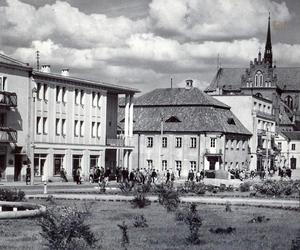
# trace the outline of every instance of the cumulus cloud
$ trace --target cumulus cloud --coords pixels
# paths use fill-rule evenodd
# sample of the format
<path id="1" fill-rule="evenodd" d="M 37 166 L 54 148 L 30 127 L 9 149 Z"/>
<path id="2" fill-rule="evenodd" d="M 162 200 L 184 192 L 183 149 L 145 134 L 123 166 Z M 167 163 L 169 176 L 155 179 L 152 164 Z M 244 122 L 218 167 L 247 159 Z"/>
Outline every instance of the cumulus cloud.
<path id="1" fill-rule="evenodd" d="M 9 47 L 11 56 L 24 61 L 34 63 L 36 49 L 40 51 L 42 63 L 47 63 L 61 67 L 70 67 L 72 74 L 83 74 L 82 77 L 108 81 L 138 87 L 145 91 L 158 86 L 165 87 L 161 82 L 169 83 L 170 77 L 174 77 L 174 86 L 182 85 L 185 78 L 194 78 L 196 86 L 203 88 L 211 79 L 216 67 L 216 59 L 219 53 L 223 65 L 244 66 L 257 55 L 259 48 L 264 46 L 264 42 L 256 38 L 258 34 L 265 34 L 266 30 L 268 11 L 270 10 L 272 17 L 277 24 L 288 22 L 292 16 L 284 2 L 280 3 L 269 0 L 152 0 L 148 15 L 134 20 L 124 16 L 112 17 L 97 13 L 88 14 L 72 6 L 71 2 L 57 1 L 37 8 L 18 0 L 6 0 L 6 6 L 0 6 L 0 26 L 1 30 L 0 41 L 2 48 Z M 294 51 L 299 51 L 300 45 L 273 44 L 275 58 L 281 58 L 281 62 L 300 63 L 300 55 Z"/>
<path id="2" fill-rule="evenodd" d="M 289 20 L 291 16 L 285 2 L 279 3 L 269 0 L 181 0 L 153 0 L 150 6 L 150 18 L 154 27 L 162 34 L 165 33 L 173 35 L 182 36 L 193 40 L 214 39 L 228 39 L 244 37 L 252 37 L 258 32 L 265 32 L 266 28 L 266 20 L 269 10 L 275 18 L 277 22 L 284 22 Z"/>

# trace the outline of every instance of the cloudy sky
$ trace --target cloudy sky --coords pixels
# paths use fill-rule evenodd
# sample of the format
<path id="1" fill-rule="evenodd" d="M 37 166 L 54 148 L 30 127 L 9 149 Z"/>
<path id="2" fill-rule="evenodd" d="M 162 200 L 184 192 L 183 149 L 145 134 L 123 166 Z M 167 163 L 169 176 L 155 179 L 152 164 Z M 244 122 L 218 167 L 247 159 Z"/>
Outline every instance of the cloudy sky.
<path id="1" fill-rule="evenodd" d="M 144 92 L 160 87 L 170 87 L 170 78 L 173 78 L 173 86 L 183 86 L 185 79 L 193 79 L 197 87 L 204 89 L 216 73 L 218 53 L 223 67 L 246 67 L 257 54 L 260 47 L 263 53 L 267 27 L 268 13 L 271 13 L 272 28 L 273 56 L 278 66 L 300 66 L 300 1 L 296 0 L 277 1 L 271 0 L 64 0 L 0 0 L 0 52 L 35 66 L 35 51 L 40 50 L 41 64 L 50 64 L 53 71 L 59 72 L 62 67 L 69 67 L 72 75 L 83 78 L 120 84 L 137 88 Z"/>

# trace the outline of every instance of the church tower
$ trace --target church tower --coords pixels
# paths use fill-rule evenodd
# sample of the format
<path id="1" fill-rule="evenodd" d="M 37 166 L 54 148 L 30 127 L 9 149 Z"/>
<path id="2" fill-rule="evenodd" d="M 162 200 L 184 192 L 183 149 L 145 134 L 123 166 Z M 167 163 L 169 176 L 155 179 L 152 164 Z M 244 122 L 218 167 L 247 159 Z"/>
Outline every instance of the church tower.
<path id="1" fill-rule="evenodd" d="M 271 34 L 270 21 L 270 14 L 269 12 L 268 25 L 267 36 L 266 40 L 264 56 L 264 62 L 269 64 L 269 67 L 272 68 L 273 59 L 272 52 Z"/>

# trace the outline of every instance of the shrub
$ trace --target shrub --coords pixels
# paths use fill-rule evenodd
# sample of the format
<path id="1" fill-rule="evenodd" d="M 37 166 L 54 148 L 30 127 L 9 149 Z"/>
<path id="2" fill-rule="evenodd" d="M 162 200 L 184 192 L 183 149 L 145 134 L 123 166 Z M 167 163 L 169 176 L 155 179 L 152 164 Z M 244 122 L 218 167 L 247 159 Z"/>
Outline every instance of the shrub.
<path id="1" fill-rule="evenodd" d="M 90 247 L 93 247 L 97 241 L 93 233 L 90 229 L 90 226 L 85 224 L 86 212 L 79 211 L 76 207 L 54 207 L 48 209 L 38 221 L 38 224 L 41 226 L 42 232 L 39 234 L 48 242 L 44 244 L 51 249 L 82 249 L 82 246 L 86 245 Z"/>
<path id="2" fill-rule="evenodd" d="M 240 184 L 239 189 L 241 192 L 249 192 L 250 191 L 251 183 L 249 182 L 244 182 Z"/>
<path id="3" fill-rule="evenodd" d="M 119 189 L 123 192 L 126 193 L 130 193 L 128 192 L 132 191 L 132 185 L 128 182 L 122 182 L 118 184 Z"/>
<path id="4" fill-rule="evenodd" d="M 143 208 L 151 204 L 151 201 L 145 197 L 145 190 L 142 184 L 140 184 L 135 187 L 135 196 L 133 200 L 131 200 L 131 203 L 134 208 Z"/>
<path id="5" fill-rule="evenodd" d="M 158 196 L 159 202 L 162 206 L 166 208 L 168 212 L 174 211 L 177 209 L 180 202 L 179 195 L 178 191 L 175 191 L 172 187 L 165 185 L 161 185 L 159 189 L 158 190 Z"/>
<path id="6" fill-rule="evenodd" d="M 178 221 L 184 221 L 187 216 L 189 210 L 188 207 L 185 206 L 179 209 L 180 208 L 178 208 L 175 213 L 175 220 Z"/>
<path id="7" fill-rule="evenodd" d="M 206 190 L 206 185 L 203 183 L 196 183 L 192 181 L 186 181 L 183 186 L 178 187 L 177 190 L 182 193 L 194 193 L 200 195 L 205 194 Z"/>
<path id="8" fill-rule="evenodd" d="M 190 209 L 184 221 L 189 227 L 189 235 L 187 239 L 188 241 L 189 242 L 193 244 L 200 244 L 200 241 L 199 230 L 202 225 L 202 220 L 197 210 L 196 209 L 196 204 L 191 204 Z"/>
<path id="9" fill-rule="evenodd" d="M 25 193 L 23 191 L 16 189 L 0 188 L 0 201 L 23 201 L 25 198 Z"/>
<path id="10" fill-rule="evenodd" d="M 148 227 L 147 221 L 145 217 L 143 216 L 145 215 L 141 215 L 134 217 L 134 224 L 133 222 L 134 227 L 141 228 L 139 227 L 145 228 L 143 227 Z"/>
<path id="11" fill-rule="evenodd" d="M 298 182 L 296 181 L 285 181 L 267 180 L 261 183 L 257 183 L 254 187 L 256 191 L 262 194 L 271 196 L 290 195 L 294 193 L 298 192 Z"/>
<path id="12" fill-rule="evenodd" d="M 226 185 L 224 184 L 220 184 L 219 191 L 222 192 L 226 191 Z"/>

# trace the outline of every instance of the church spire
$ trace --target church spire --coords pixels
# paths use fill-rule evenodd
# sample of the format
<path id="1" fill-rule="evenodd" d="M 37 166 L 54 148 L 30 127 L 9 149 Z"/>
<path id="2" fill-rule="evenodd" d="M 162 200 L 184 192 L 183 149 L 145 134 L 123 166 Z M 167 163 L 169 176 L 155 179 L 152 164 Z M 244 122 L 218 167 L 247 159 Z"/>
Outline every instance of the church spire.
<path id="1" fill-rule="evenodd" d="M 269 63 L 269 67 L 272 67 L 272 49 L 271 36 L 270 19 L 270 11 L 269 13 L 268 22 L 268 26 L 267 37 L 265 46 L 264 59 L 265 63 Z"/>

